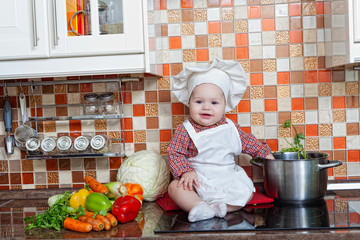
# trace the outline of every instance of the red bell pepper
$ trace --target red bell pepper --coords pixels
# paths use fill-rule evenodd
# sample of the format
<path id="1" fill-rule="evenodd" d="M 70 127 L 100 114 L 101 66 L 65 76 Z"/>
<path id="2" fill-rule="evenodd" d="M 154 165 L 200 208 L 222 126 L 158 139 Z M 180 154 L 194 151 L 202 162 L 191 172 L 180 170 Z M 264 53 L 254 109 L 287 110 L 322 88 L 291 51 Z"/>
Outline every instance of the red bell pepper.
<path id="1" fill-rule="evenodd" d="M 135 197 L 128 195 L 124 195 L 126 196 L 119 197 L 114 203 L 112 209 L 112 214 L 117 217 L 118 221 L 122 223 L 130 222 L 136 218 L 140 210 L 141 206 L 141 202 L 137 199 Z"/>

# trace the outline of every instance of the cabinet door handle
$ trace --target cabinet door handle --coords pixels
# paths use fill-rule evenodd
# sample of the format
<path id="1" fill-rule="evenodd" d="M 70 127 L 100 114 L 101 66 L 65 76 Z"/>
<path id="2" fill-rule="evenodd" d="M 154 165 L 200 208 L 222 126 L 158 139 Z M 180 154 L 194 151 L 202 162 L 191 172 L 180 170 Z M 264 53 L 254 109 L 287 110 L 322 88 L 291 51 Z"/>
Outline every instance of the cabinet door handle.
<path id="1" fill-rule="evenodd" d="M 37 27 L 36 10 L 35 0 L 32 0 L 31 5 L 32 3 L 32 14 L 33 30 L 33 46 L 35 46 L 35 48 L 38 44 Z"/>
<path id="2" fill-rule="evenodd" d="M 56 4 L 56 0 L 54 0 L 52 1 L 53 5 L 53 22 L 54 38 L 54 45 L 57 46 L 58 44 L 58 38 L 57 21 L 57 13 Z"/>

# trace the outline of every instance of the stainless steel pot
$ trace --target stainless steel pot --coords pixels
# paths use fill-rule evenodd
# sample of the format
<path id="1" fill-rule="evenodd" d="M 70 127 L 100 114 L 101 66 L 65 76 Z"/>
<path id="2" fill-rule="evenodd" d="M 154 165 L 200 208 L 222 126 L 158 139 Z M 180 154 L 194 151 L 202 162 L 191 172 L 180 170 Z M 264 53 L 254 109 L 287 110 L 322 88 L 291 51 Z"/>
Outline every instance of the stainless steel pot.
<path id="1" fill-rule="evenodd" d="M 264 178 L 264 186 L 266 195 L 280 201 L 287 202 L 310 201 L 322 199 L 325 196 L 327 188 L 328 173 L 327 168 L 339 166 L 343 163 L 337 160 L 331 161 L 327 160 L 328 154 L 319 152 L 306 152 L 310 159 L 298 159 L 298 154 L 294 152 L 287 152 L 283 153 L 277 152 L 273 154 L 276 159 L 252 159 L 250 162 L 254 165 L 262 167 Z"/>

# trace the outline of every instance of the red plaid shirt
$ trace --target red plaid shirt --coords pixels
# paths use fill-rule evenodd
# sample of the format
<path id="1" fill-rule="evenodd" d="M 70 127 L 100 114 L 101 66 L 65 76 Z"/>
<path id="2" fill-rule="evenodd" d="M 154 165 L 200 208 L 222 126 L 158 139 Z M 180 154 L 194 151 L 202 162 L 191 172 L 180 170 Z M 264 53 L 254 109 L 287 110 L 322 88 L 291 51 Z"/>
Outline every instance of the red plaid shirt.
<path id="1" fill-rule="evenodd" d="M 170 169 L 172 173 L 175 178 L 180 178 L 181 175 L 186 172 L 195 171 L 191 165 L 188 160 L 188 158 L 195 157 L 198 153 L 196 148 L 188 133 L 183 125 L 184 124 L 180 124 L 175 131 L 171 141 L 167 149 L 168 154 L 169 158 L 169 163 Z M 239 125 L 240 124 L 235 123 L 236 128 L 237 127 L 242 144 L 242 153 L 248 154 L 254 158 L 259 157 L 264 158 L 271 153 L 271 149 L 269 147 L 265 142 L 261 142 L 255 138 L 253 134 L 244 132 Z M 220 121 L 213 125 L 207 127 L 200 125 L 195 122 L 190 118 L 189 121 L 193 126 L 196 132 L 198 132 L 212 128 L 216 127 L 223 124 L 227 124 L 225 115 Z"/>

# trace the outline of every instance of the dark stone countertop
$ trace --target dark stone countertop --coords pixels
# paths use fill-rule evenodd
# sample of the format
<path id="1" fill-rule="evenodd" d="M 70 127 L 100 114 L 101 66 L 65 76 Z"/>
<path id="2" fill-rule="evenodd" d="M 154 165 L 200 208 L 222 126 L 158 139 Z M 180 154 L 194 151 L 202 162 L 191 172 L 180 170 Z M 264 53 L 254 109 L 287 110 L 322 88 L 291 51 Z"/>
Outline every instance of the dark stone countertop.
<path id="1" fill-rule="evenodd" d="M 71 192 L 79 189 L 43 189 L 41 190 L 21 190 L 1 191 L 0 198 L 0 239 L 146 239 L 150 240 L 155 239 L 225 239 L 229 240 L 236 239 L 249 239 L 253 240 L 268 239 L 315 239 L 320 240 L 324 239 L 329 240 L 333 239 L 346 238 L 347 240 L 360 239 L 360 229 L 320 230 L 295 230 L 273 231 L 237 231 L 215 232 L 198 232 L 176 233 L 167 233 L 155 234 L 154 229 L 159 221 L 164 211 L 154 202 L 144 202 L 142 207 L 143 219 L 138 221 L 134 221 L 114 227 L 107 231 L 84 233 L 79 233 L 63 229 L 60 231 L 37 228 L 29 230 L 25 230 L 24 217 L 31 216 L 42 212 L 47 209 L 47 200 L 50 196 L 68 191 Z"/>

